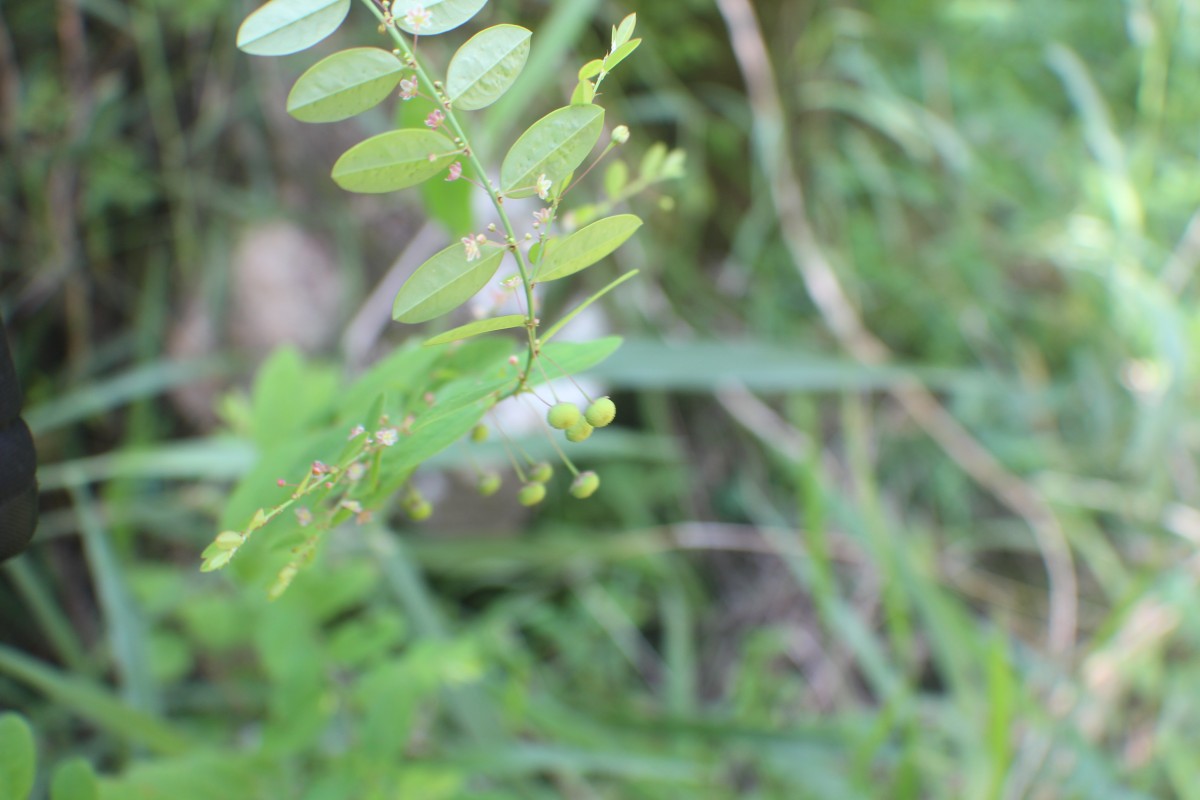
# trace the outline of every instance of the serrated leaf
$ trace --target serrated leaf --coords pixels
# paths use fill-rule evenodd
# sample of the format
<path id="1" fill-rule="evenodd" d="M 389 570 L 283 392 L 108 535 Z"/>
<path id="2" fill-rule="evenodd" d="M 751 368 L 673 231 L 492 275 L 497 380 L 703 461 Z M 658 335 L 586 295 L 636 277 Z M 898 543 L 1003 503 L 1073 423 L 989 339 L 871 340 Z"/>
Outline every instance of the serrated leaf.
<path id="1" fill-rule="evenodd" d="M 299 52 L 323 40 L 338 28 L 349 12 L 351 0 L 272 0 L 248 16 L 239 28 L 236 42 L 239 49 L 251 55 L 278 56 Z"/>
<path id="2" fill-rule="evenodd" d="M 486 333 L 515 328 L 525 324 L 526 318 L 522 315 L 517 314 L 488 319 L 480 320 L 460 326 L 427 340 L 423 345 L 430 346 L 444 344 L 469 338 Z"/>
<path id="3" fill-rule="evenodd" d="M 331 122 L 346 119 L 371 108 L 381 102 L 396 88 L 407 67 L 392 53 L 379 48 L 361 47 L 338 52 L 320 61 L 301 75 L 294 85 L 287 99 L 287 110 L 294 118 L 306 122 Z"/>
<path id="4" fill-rule="evenodd" d="M 99 796 L 99 788 L 96 776 L 90 764 L 82 758 L 73 758 L 64 762 L 55 770 L 50 789 L 50 800 L 96 800 Z"/>
<path id="5" fill-rule="evenodd" d="M 539 268 L 536 278 L 537 282 L 546 282 L 573 274 L 599 261 L 614 251 L 629 238 L 643 224 L 639 217 L 631 214 L 621 214 L 599 220 L 565 238 L 560 244 L 549 252 Z"/>
<path id="6" fill-rule="evenodd" d="M 501 185 L 503 193 L 512 197 L 525 197 L 536 193 L 535 185 L 540 175 L 545 174 L 556 186 L 583 161 L 599 139 L 603 125 L 604 109 L 594 105 L 570 105 L 556 110 L 537 121 L 519 137 L 505 157 L 501 169 Z"/>
<path id="7" fill-rule="evenodd" d="M 603 59 L 603 69 L 606 71 L 611 71 L 619 64 L 635 51 L 640 44 L 642 40 L 639 38 L 627 42 L 616 49 Z"/>
<path id="8" fill-rule="evenodd" d="M 25 800 L 29 795 L 33 787 L 36 764 L 36 751 L 32 731 L 24 718 L 14 713 L 0 714 L 0 797 L 16 800 Z"/>
<path id="9" fill-rule="evenodd" d="M 458 109 L 475 110 L 489 106 L 507 91 L 523 69 L 529 54 L 532 34 L 529 30 L 516 25 L 500 24 L 483 30 L 467 41 L 455 54 L 448 68 L 446 87 L 452 102 Z"/>
<path id="10" fill-rule="evenodd" d="M 468 262 L 463 244 L 454 244 L 434 255 L 418 268 L 400 289 L 394 301 L 393 318 L 404 323 L 417 323 L 432 319 L 459 306 L 480 290 L 494 274 L 503 259 L 505 251 L 498 249 L 474 262 Z"/>
<path id="11" fill-rule="evenodd" d="M 399 27 L 409 33 L 424 36 L 440 34 L 460 26 L 476 15 L 488 0 L 401 0 L 392 6 L 392 13 Z M 418 30 L 408 25 L 405 20 L 405 15 L 411 10 L 424 8 L 431 14 L 429 22 L 422 24 Z"/>
<path id="12" fill-rule="evenodd" d="M 442 172 L 461 153 L 449 139 L 435 130 L 405 129 L 377 135 L 353 147 L 341 156 L 333 167 L 332 177 L 343 189 L 363 193 L 381 193 L 394 191 L 416 185 Z"/>

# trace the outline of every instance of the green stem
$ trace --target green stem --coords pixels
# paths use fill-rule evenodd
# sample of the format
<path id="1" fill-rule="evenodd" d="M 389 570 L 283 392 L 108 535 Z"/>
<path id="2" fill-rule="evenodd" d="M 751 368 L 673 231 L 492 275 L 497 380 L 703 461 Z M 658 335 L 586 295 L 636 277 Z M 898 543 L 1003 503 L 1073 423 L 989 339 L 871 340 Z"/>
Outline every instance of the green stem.
<path id="1" fill-rule="evenodd" d="M 383 11 L 374 0 L 362 1 L 384 25 L 408 64 L 416 73 L 420 82 L 437 98 L 446 122 L 463 146 L 465 156 L 479 178 L 480 184 L 487 192 L 505 230 L 507 246 L 515 255 L 526 298 L 526 327 L 528 338 L 528 350 L 525 368 L 520 377 L 517 385 L 508 395 L 515 395 L 524 390 L 538 351 L 537 332 L 538 321 L 534 313 L 533 283 L 531 279 L 531 273 L 517 239 L 513 225 L 503 206 L 502 198 L 489 179 L 486 170 L 475 154 L 475 150 L 447 98 L 430 76 L 408 42 L 394 24 L 387 24 Z"/>

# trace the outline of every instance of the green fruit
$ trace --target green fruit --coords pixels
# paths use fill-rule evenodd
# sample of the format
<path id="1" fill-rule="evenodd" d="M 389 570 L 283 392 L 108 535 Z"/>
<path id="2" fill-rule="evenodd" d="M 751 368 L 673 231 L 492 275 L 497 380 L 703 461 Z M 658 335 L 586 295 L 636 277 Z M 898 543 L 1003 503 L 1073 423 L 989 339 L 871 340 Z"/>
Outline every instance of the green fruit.
<path id="1" fill-rule="evenodd" d="M 553 467 L 547 462 L 541 462 L 532 466 L 529 473 L 529 479 L 534 482 L 544 483 L 550 480 L 553 476 Z"/>
<path id="2" fill-rule="evenodd" d="M 472 430 L 470 434 L 471 440 L 476 443 L 481 443 L 487 441 L 489 434 L 489 430 L 485 424 L 477 424 Z"/>
<path id="3" fill-rule="evenodd" d="M 574 426 L 581 418 L 581 414 L 578 408 L 574 403 L 566 402 L 560 402 L 551 408 L 547 415 L 547 421 L 550 426 L 556 429 L 562 430 L 566 430 Z"/>
<path id="4" fill-rule="evenodd" d="M 604 427 L 610 424 L 614 420 L 616 412 L 615 405 L 612 400 L 607 397 L 603 397 L 592 402 L 586 410 L 585 417 L 588 423 L 594 427 Z"/>
<path id="5" fill-rule="evenodd" d="M 594 494 L 600 485 L 600 480 L 597 474 L 592 471 L 586 471 L 579 474 L 573 482 L 570 488 L 570 493 L 575 497 L 581 499 L 585 499 Z"/>
<path id="6" fill-rule="evenodd" d="M 569 441 L 578 443 L 587 439 L 592 433 L 594 429 L 585 419 L 580 418 L 575 424 L 566 430 L 566 437 Z"/>
<path id="7" fill-rule="evenodd" d="M 433 509 L 431 504 L 427 501 L 423 499 L 410 504 L 406 504 L 406 510 L 411 520 L 418 522 L 428 519 L 432 515 Z"/>
<path id="8" fill-rule="evenodd" d="M 522 487 L 518 495 L 518 500 L 522 505 L 527 507 L 536 505 L 544 500 L 546 493 L 546 488 L 544 484 L 540 483 L 528 483 Z"/>
<path id="9" fill-rule="evenodd" d="M 501 478 L 499 474 L 492 472 L 484 474 L 480 477 L 477 488 L 479 494 L 486 497 L 495 494 L 499 489 L 501 485 Z"/>

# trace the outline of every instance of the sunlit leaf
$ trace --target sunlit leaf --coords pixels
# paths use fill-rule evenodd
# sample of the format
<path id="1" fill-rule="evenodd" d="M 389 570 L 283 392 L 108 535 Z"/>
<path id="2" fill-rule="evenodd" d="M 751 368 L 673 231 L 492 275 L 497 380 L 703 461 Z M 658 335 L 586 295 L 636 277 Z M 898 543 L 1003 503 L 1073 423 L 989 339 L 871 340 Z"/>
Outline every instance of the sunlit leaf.
<path id="1" fill-rule="evenodd" d="M 582 163 L 599 139 L 603 125 L 604 109 L 593 105 L 572 105 L 554 111 L 534 123 L 515 143 L 506 155 L 501 168 L 501 187 L 505 194 L 514 197 L 522 197 L 536 194 L 536 181 L 543 174 L 557 186 L 569 174 Z"/>
<path id="2" fill-rule="evenodd" d="M 639 38 L 627 42 L 616 49 L 603 60 L 603 67 L 605 71 L 611 71 L 619 64 L 635 51 L 640 44 L 642 40 Z"/>
<path id="3" fill-rule="evenodd" d="M 460 326 L 427 340 L 424 344 L 428 346 L 443 344 L 469 338 L 486 333 L 520 327 L 525 323 L 526 319 L 523 315 L 517 314 L 488 319 L 480 320 Z"/>
<path id="4" fill-rule="evenodd" d="M 399 190 L 418 184 L 445 170 L 460 153 L 450 140 L 434 130 L 405 129 L 377 135 L 355 146 L 342 155 L 334 165 L 332 177 L 339 186 L 350 191 L 365 193 L 381 193 Z"/>
<path id="5" fill-rule="evenodd" d="M 485 29 L 468 40 L 455 54 L 448 68 L 446 85 L 448 94 L 456 107 L 465 110 L 481 109 L 493 103 L 511 86 L 525 65 L 530 49 L 531 32 L 521 26 L 502 24 Z"/>
<path id="6" fill-rule="evenodd" d="M 393 318 L 401 322 L 412 323 L 422 322 L 436 317 L 458 307 L 481 289 L 496 271 L 503 258 L 505 251 L 498 248 L 474 262 L 467 261 L 465 250 L 461 244 L 453 244 L 433 256 L 418 268 L 400 289 L 394 301 Z"/>
<path id="7" fill-rule="evenodd" d="M 338 28 L 349 12 L 351 0 L 272 0 L 247 17 L 238 30 L 237 47 L 248 54 L 268 56 L 285 55 L 303 50 L 323 40 Z"/>
<path id="8" fill-rule="evenodd" d="M 330 122 L 346 119 L 373 107 L 384 100 L 397 86 L 406 68 L 393 53 L 379 48 L 361 47 L 338 52 L 320 61 L 299 77 L 287 99 L 287 110 L 294 118 L 307 122 Z"/>
<path id="9" fill-rule="evenodd" d="M 486 4 L 487 0 L 400 0 L 392 5 L 392 12 L 399 27 L 409 33 L 423 36 L 440 34 L 455 28 L 470 20 Z M 415 29 L 406 22 L 406 15 L 409 11 L 423 9 L 430 13 L 430 21 Z"/>
<path id="10" fill-rule="evenodd" d="M 599 261 L 614 251 L 629 238 L 643 223 L 636 215 L 622 214 L 599 220 L 565 238 L 562 242 L 548 252 L 537 273 L 537 280 L 543 283 L 573 274 Z"/>

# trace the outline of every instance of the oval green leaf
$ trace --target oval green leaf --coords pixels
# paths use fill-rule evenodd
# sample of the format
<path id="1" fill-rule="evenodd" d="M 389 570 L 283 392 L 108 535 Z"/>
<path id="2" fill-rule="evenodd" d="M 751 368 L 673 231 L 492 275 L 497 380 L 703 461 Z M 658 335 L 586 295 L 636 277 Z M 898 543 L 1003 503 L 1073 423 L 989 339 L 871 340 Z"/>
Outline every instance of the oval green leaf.
<path id="1" fill-rule="evenodd" d="M 487 333 L 515 328 L 524 325 L 526 318 L 522 315 L 517 314 L 481 320 L 466 324 L 447 331 L 424 342 L 424 346 L 433 346 L 458 341 Z"/>
<path id="2" fill-rule="evenodd" d="M 536 181 L 543 174 L 559 188 L 560 182 L 583 162 L 600 137 L 604 116 L 603 108 L 593 105 L 572 105 L 555 110 L 533 124 L 514 144 L 505 157 L 501 169 L 501 185 L 503 193 L 512 197 L 523 197 L 536 194 Z"/>
<path id="3" fill-rule="evenodd" d="M 338 28 L 349 12 L 351 0 L 272 0 L 248 16 L 239 28 L 236 42 L 239 49 L 251 55 L 274 56 L 291 54 L 305 49 L 323 40 Z"/>
<path id="4" fill-rule="evenodd" d="M 25 800 L 33 789 L 36 762 L 36 753 L 33 733 L 24 718 L 14 713 L 0 714 L 0 797 Z"/>
<path id="5" fill-rule="evenodd" d="M 369 109 L 381 102 L 395 89 L 406 69 L 404 64 L 390 51 L 372 47 L 361 47 L 338 52 L 320 61 L 301 75 L 294 85 L 287 99 L 287 110 L 294 118 L 306 122 L 331 122 L 346 119 Z"/>
<path id="6" fill-rule="evenodd" d="M 457 27 L 474 17 L 488 0 L 401 0 L 392 4 L 392 13 L 399 27 L 409 33 L 423 36 L 440 34 Z M 415 29 L 408 25 L 405 18 L 408 11 L 422 8 L 430 13 L 430 21 Z"/>
<path id="7" fill-rule="evenodd" d="M 82 758 L 72 758 L 59 765 L 55 770 L 50 789 L 50 800 L 98 800 L 99 790 L 97 778 L 90 764 Z"/>
<path id="8" fill-rule="evenodd" d="M 416 185 L 443 171 L 461 153 L 450 140 L 434 130 L 405 129 L 377 135 L 355 146 L 342 155 L 333 167 L 332 176 L 337 184 L 348 191 L 364 193 L 381 193 L 394 191 Z"/>
<path id="9" fill-rule="evenodd" d="M 599 220 L 579 230 L 567 237 L 557 246 L 550 249 L 538 270 L 537 282 L 546 282 L 573 274 L 599 261 L 614 251 L 629 238 L 643 224 L 639 217 L 631 214 L 621 214 Z"/>
<path id="10" fill-rule="evenodd" d="M 463 244 L 454 244 L 436 254 L 419 267 L 400 289 L 394 301 L 393 318 L 404 323 L 417 323 L 432 319 L 453 309 L 465 302 L 482 288 L 494 274 L 502 261 L 505 251 L 499 248 L 476 261 L 468 262 Z"/>
<path id="11" fill-rule="evenodd" d="M 489 106 L 507 91 L 523 69 L 530 51 L 531 32 L 523 27 L 507 24 L 502 24 L 485 29 L 471 38 L 456 52 L 448 68 L 446 88 L 453 104 L 462 110 L 476 110 Z"/>

